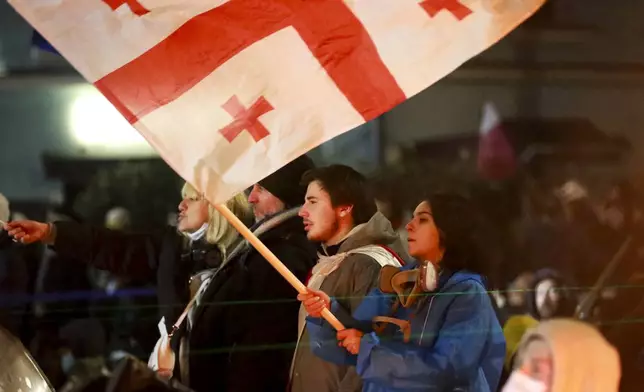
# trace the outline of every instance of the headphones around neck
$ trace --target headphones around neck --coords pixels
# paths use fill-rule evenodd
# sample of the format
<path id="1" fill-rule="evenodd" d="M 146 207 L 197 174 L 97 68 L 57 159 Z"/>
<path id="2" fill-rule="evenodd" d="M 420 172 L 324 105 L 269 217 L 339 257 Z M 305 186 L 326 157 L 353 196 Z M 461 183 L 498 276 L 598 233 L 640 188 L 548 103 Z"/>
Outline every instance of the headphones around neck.
<path id="1" fill-rule="evenodd" d="M 407 308 L 414 304 L 419 296 L 423 293 L 435 291 L 438 287 L 438 272 L 434 264 L 429 262 L 424 262 L 417 268 L 409 270 L 401 270 L 397 267 L 391 266 L 384 266 L 380 272 L 380 290 L 384 293 L 396 294 L 402 306 Z"/>

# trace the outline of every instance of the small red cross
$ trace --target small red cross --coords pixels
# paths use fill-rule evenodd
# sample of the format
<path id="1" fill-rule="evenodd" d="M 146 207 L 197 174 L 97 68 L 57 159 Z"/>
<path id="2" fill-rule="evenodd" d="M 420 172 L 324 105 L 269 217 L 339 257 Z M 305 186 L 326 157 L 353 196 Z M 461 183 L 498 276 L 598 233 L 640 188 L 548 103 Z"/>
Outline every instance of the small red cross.
<path id="1" fill-rule="evenodd" d="M 113 10 L 115 10 L 124 4 L 127 4 L 132 12 L 138 16 L 142 16 L 150 12 L 150 11 L 140 4 L 138 0 L 102 0 Z"/>
<path id="2" fill-rule="evenodd" d="M 234 117 L 234 121 L 219 131 L 228 142 L 232 142 L 243 130 L 247 130 L 256 142 L 261 140 L 270 134 L 264 125 L 259 122 L 258 118 L 264 114 L 274 109 L 270 103 L 262 96 L 247 109 L 242 105 L 235 94 L 221 107 Z"/>
<path id="3" fill-rule="evenodd" d="M 443 10 L 447 10 L 453 14 L 458 20 L 462 20 L 472 13 L 472 10 L 466 6 L 459 0 L 426 0 L 420 3 L 420 4 L 432 18 Z"/>

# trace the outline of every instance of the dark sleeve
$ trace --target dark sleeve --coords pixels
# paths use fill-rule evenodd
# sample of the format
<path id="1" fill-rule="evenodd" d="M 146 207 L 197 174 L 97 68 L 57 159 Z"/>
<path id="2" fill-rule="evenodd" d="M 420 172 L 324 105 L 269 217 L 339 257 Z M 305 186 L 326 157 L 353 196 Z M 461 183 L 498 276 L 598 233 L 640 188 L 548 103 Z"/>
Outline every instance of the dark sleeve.
<path id="1" fill-rule="evenodd" d="M 235 350 L 230 359 L 227 386 L 227 390 L 236 391 L 270 391 L 285 390 L 288 380 L 288 374 L 297 337 L 297 330 L 299 303 L 296 299 L 297 292 L 259 253 L 253 252 L 252 260 L 248 260 L 244 293 L 248 295 L 245 301 L 240 301 L 231 308 L 231 319 L 235 321 L 235 326 L 227 329 L 234 334 Z M 280 260 L 302 281 L 306 278 L 312 255 L 304 249 L 283 244 L 270 248 Z"/>
<path id="2" fill-rule="evenodd" d="M 12 240 L 10 236 L 9 237 L 8 232 L 3 229 L 0 228 L 0 250 L 2 250 L 8 248 L 12 245 Z"/>
<path id="3" fill-rule="evenodd" d="M 56 236 L 54 248 L 60 257 L 72 259 L 87 263 L 99 269 L 107 270 L 116 274 L 144 280 L 153 280 L 158 266 L 158 262 L 164 239 L 169 233 L 170 228 L 153 233 L 128 233 L 80 224 L 75 222 L 56 222 Z"/>
<path id="4" fill-rule="evenodd" d="M 28 293 L 28 278 L 26 264 L 18 248 L 12 248 L 8 249 L 0 250 L 0 325 L 6 328 L 12 333 L 17 336 L 21 336 L 21 327 L 24 323 L 23 318 L 28 303 L 26 297 Z"/>

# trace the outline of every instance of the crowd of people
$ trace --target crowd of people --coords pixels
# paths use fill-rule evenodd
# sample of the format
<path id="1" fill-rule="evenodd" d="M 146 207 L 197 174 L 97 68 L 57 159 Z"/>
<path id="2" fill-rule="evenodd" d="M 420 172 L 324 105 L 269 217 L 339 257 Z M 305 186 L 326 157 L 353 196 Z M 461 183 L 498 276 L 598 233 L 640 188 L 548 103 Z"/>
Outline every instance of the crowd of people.
<path id="1" fill-rule="evenodd" d="M 96 227 L 69 220 L 45 222 L 4 218 L 0 283 L 3 291 L 2 325 L 21 337 L 54 385 L 64 391 L 90 391 L 96 380 L 110 378 L 111 363 L 133 355 L 143 358 L 160 379 L 181 383 L 195 391 L 481 391 L 615 391 L 635 386 L 644 341 L 624 319 L 641 311 L 639 290 L 614 290 L 617 283 L 627 281 L 636 288 L 634 269 L 639 256 L 635 233 L 640 219 L 632 197 L 621 187 L 601 209 L 592 205 L 583 186 L 572 181 L 552 193 L 555 206 L 542 200 L 526 200 L 524 218 L 516 237 L 517 271 L 508 282 L 499 281 L 498 265 L 489 253 L 492 223 L 469 196 L 453 191 L 428 189 L 409 198 L 411 204 L 402 207 L 375 194 L 367 178 L 346 165 L 316 166 L 304 155 L 224 203 L 308 289 L 298 293 L 190 183 L 184 186 L 176 224 L 148 233 L 133 233 L 118 227 Z M 39 295 L 17 295 L 9 283 L 29 273 L 20 253 L 37 243 L 46 244 L 49 263 L 69 279 L 64 298 L 50 299 L 58 293 L 50 290 Z M 101 290 L 108 293 L 97 308 L 82 302 L 96 285 L 96 271 L 109 271 Z M 28 339 L 19 332 L 27 311 L 36 314 L 36 334 Z M 64 300 L 68 309 L 38 311 L 38 301 L 59 306 Z M 339 329 L 323 317 L 329 310 L 344 327 Z M 579 317 L 579 306 L 589 308 L 584 317 Z M 115 325 L 114 318 L 130 319 Z M 409 209 L 408 219 L 399 211 Z"/>

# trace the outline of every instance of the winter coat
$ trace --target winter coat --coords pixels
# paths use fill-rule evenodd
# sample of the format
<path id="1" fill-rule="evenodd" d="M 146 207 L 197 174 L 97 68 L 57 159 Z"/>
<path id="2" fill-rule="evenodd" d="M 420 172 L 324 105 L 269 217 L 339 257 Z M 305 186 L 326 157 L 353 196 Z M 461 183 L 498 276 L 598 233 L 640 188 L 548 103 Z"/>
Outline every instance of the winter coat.
<path id="1" fill-rule="evenodd" d="M 323 360 L 312 352 L 309 342 L 308 322 L 303 331 L 294 359 L 291 387 L 291 392 L 361 391 L 362 383 L 356 372 L 355 364 L 334 363 Z M 367 255 L 359 253 L 352 253 L 347 256 L 339 267 L 327 277 L 321 285 L 320 290 L 335 298 L 342 307 L 350 314 L 356 310 L 366 294 L 378 284 L 380 270 L 382 266 L 373 258 Z M 398 236 L 385 216 L 378 212 L 365 224 L 357 229 L 339 246 L 338 253 L 349 252 L 368 245 L 383 245 L 392 251 L 404 261 L 409 258 Z M 349 320 L 340 320 L 346 325 Z"/>

